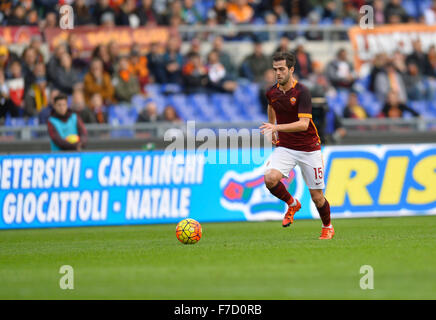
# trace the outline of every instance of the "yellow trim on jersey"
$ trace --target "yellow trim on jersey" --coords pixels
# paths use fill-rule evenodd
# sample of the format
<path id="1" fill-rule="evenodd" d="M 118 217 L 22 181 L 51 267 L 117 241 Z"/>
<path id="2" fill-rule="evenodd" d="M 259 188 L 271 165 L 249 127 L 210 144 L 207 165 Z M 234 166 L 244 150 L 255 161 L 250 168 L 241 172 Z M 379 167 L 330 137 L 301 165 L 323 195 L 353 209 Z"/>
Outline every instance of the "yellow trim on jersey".
<path id="1" fill-rule="evenodd" d="M 319 143 L 321 143 L 321 140 L 318 134 L 318 131 L 312 119 L 310 121 L 312 124 L 315 130 L 316 134 L 318 138 Z"/>
<path id="2" fill-rule="evenodd" d="M 291 88 L 294 88 L 298 82 L 296 79 L 295 82 Z"/>
<path id="3" fill-rule="evenodd" d="M 312 119 L 312 114 L 304 113 L 299 113 L 298 116 L 300 118 L 308 118 Z"/>

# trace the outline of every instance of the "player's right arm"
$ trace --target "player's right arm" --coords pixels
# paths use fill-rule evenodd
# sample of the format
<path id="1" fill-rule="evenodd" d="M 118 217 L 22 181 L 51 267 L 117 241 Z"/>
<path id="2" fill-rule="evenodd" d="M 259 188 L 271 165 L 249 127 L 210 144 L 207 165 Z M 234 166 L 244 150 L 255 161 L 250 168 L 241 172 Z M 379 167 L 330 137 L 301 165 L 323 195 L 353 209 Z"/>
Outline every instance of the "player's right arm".
<path id="1" fill-rule="evenodd" d="M 268 122 L 274 124 L 276 123 L 276 115 L 274 110 L 270 104 L 268 104 L 267 110 L 268 118 Z"/>
<path id="2" fill-rule="evenodd" d="M 268 104 L 267 111 L 268 118 L 268 122 L 272 124 L 276 124 L 276 114 L 274 110 L 270 104 Z M 273 133 L 272 134 L 272 140 L 273 144 L 277 144 L 278 140 L 277 133 L 275 132 Z"/>

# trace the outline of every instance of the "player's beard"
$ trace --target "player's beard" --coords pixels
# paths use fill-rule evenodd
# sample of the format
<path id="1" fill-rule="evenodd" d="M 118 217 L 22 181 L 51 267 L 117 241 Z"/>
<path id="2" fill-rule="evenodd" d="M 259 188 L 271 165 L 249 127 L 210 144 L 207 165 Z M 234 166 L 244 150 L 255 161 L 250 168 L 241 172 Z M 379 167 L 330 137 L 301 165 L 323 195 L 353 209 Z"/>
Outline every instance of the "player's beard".
<path id="1" fill-rule="evenodd" d="M 278 82 L 282 87 L 286 86 L 286 84 L 290 81 L 291 75 L 291 73 L 288 73 L 287 76 L 280 81 L 279 79 Z"/>

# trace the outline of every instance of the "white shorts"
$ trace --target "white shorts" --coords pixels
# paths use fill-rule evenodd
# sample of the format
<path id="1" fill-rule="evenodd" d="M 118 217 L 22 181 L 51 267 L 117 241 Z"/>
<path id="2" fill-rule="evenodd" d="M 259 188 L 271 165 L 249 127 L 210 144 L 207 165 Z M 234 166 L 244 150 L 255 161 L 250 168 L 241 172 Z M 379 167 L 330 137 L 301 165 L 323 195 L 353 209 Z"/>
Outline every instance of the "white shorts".
<path id="1" fill-rule="evenodd" d="M 300 168 L 304 179 L 309 189 L 325 189 L 324 178 L 324 167 L 321 150 L 309 152 L 292 150 L 292 149 L 281 147 L 276 147 L 266 164 L 265 171 L 266 172 L 271 169 L 275 169 L 282 173 L 287 179 L 290 172 L 297 164 Z"/>

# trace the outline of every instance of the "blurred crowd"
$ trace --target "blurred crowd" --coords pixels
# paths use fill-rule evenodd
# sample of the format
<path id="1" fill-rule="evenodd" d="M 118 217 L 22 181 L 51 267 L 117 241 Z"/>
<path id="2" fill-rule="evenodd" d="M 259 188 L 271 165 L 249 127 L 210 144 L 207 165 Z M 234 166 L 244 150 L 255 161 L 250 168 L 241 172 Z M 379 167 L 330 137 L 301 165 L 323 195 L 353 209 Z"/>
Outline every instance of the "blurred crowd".
<path id="1" fill-rule="evenodd" d="M 9 48 L 4 40 L 0 37 L 0 124 L 6 116 L 38 118 L 40 124 L 45 123 L 50 115 L 55 97 L 60 94 L 67 94 L 71 108 L 79 114 L 85 123 L 104 123 L 108 121 L 106 109 L 110 105 L 124 103 L 129 104 L 135 95 L 148 96 L 147 88 L 149 84 L 173 84 L 181 88 L 186 93 L 233 93 L 241 80 L 260 84 L 260 99 L 266 109 L 265 91 L 275 83 L 274 73 L 271 68 L 271 55 L 265 54 L 262 39 L 254 38 L 252 42 L 252 52 L 237 66 L 232 59 L 232 55 L 224 49 L 225 38 L 218 36 L 211 38 L 211 50 L 205 54 L 200 51 L 201 39 L 194 37 L 186 54 L 181 53 L 181 39 L 172 36 L 166 44 L 152 43 L 146 53 L 137 44 L 133 44 L 127 54 L 121 54 L 119 46 L 116 42 L 95 46 L 90 59 L 84 59 L 74 44 L 74 34 L 55 48 L 46 62 L 40 50 L 44 40 L 41 36 L 34 36 L 27 47 L 19 55 Z M 58 17 L 53 8 L 60 4 L 71 3 L 77 16 L 74 23 L 81 25 L 92 24 L 100 25 L 111 21 L 118 25 L 131 25 L 133 20 L 131 13 L 139 19 L 141 25 L 159 24 L 172 25 L 174 19 L 186 24 L 207 23 L 213 18 L 219 23 L 248 23 L 259 17 L 265 18 L 265 23 L 296 23 L 301 18 L 309 18 L 315 12 L 323 19 L 357 18 L 358 14 L 357 8 L 367 2 L 356 0 L 343 1 L 339 11 L 338 1 L 250 1 L 246 0 L 224 1 L 165 1 L 98 0 L 60 1 L 43 0 L 35 1 L 7 1 L 0 1 L 2 15 L 0 19 L 3 25 L 33 24 L 42 27 L 56 25 Z M 350 58 L 345 49 L 339 50 L 333 59 L 324 65 L 312 59 L 311 54 L 305 49 L 306 40 L 317 39 L 316 34 L 293 40 L 289 34 L 282 34 L 273 53 L 281 50 L 294 51 L 297 59 L 295 74 L 297 78 L 309 87 L 314 97 L 324 97 L 346 90 L 348 100 L 344 109 L 336 116 L 348 118 L 365 118 L 370 115 L 359 99 L 363 91 L 372 93 L 384 106 L 377 116 L 401 117 L 406 111 L 417 117 L 419 113 L 408 106 L 408 102 L 415 100 L 433 100 L 436 75 L 436 50 L 434 46 L 424 53 L 420 41 L 414 41 L 414 52 L 407 56 L 398 51 L 391 56 L 380 54 L 374 58 L 366 87 L 362 88 Z M 376 23 L 395 22 L 405 22 L 413 20 L 403 9 L 399 0 L 373 0 Z M 137 121 L 181 121 L 174 106 L 168 106 L 162 114 L 158 114 L 156 105 L 151 101 L 140 114 Z M 210 2 L 213 6 L 202 15 L 198 5 Z M 422 14 L 426 20 L 431 21 L 431 12 L 426 11 Z M 436 0 L 428 10 L 436 10 Z"/>
<path id="2" fill-rule="evenodd" d="M 224 40 L 219 35 L 214 39 L 210 51 L 205 55 L 200 54 L 200 43 L 196 38 L 191 42 L 189 51 L 185 54 L 180 52 L 181 40 L 172 37 L 166 45 L 153 42 L 148 53 L 142 53 L 136 44 L 132 45 L 128 54 L 121 55 L 116 41 L 97 46 L 88 60 L 77 57 L 69 42 L 57 46 L 46 64 L 40 51 L 41 39 L 37 35 L 19 56 L 0 41 L 0 104 L 3 117 L 7 114 L 13 117 L 38 117 L 40 123 L 45 123 L 51 111 L 50 105 L 59 93 L 69 96 L 71 108 L 80 114 L 85 123 L 107 123 L 106 107 L 116 103 L 129 103 L 135 95 L 148 96 L 147 85 L 152 83 L 164 85 L 175 84 L 186 93 L 233 93 L 241 80 L 260 83 L 260 100 L 266 109 L 265 91 L 276 83 L 270 55 L 265 55 L 262 42 L 253 42 L 253 52 L 243 59 L 241 65 L 236 65 L 224 47 Z M 291 41 L 286 37 L 282 37 L 274 51 L 294 51 L 297 61 L 294 76 L 309 87 L 314 97 L 334 95 L 339 90 L 350 92 L 348 103 L 341 117 L 350 118 L 367 118 L 369 113 L 359 105 L 358 94 L 365 90 L 372 92 L 380 102 L 386 103 L 380 116 L 388 117 L 401 116 L 404 110 L 412 111 L 407 106 L 407 101 L 420 100 L 432 100 L 436 75 L 436 50 L 434 46 L 424 53 L 420 40 L 415 41 L 413 54 L 406 56 L 398 51 L 389 58 L 385 53 L 375 56 L 366 86 L 362 89 L 353 65 L 345 49 L 339 50 L 334 58 L 325 65 L 313 60 L 310 53 L 305 50 L 305 41 Z M 163 120 L 164 116 L 143 116 L 137 121 Z M 171 121 L 180 118 L 171 106 Z"/>
<path id="3" fill-rule="evenodd" d="M 55 27 L 59 18 L 59 7 L 64 4 L 68 4 L 73 7 L 75 16 L 74 22 L 76 26 L 87 25 L 110 26 L 152 26 L 157 25 L 172 26 L 201 24 L 211 26 L 229 24 L 294 24 L 305 23 L 314 25 L 323 24 L 341 25 L 345 23 L 354 24 L 358 22 L 360 18 L 359 10 L 363 5 L 368 4 L 374 6 L 375 24 L 415 22 L 419 21 L 433 24 L 436 20 L 436 5 L 425 7 L 419 5 L 420 0 L 410 0 L 416 7 L 412 14 L 404 9 L 401 0 L 289 0 L 160 0 L 17 0 L 1 0 L 0 5 L 0 25 L 12 26 L 23 25 L 38 26 L 42 29 L 49 27 Z M 321 35 L 314 34 L 310 37 L 318 37 Z"/>

